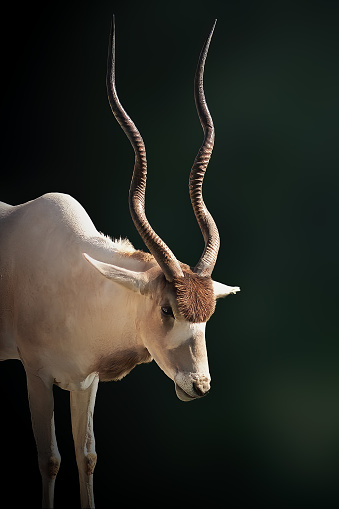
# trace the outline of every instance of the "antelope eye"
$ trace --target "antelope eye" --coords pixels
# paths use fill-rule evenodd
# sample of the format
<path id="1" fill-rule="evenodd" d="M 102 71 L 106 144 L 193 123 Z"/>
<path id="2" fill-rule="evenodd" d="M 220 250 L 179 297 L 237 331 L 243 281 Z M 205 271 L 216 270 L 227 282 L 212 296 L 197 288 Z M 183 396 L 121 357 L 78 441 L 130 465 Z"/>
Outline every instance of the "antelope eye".
<path id="1" fill-rule="evenodd" d="M 163 315 L 172 317 L 174 318 L 173 310 L 172 310 L 171 306 L 162 306 L 161 309 Z"/>

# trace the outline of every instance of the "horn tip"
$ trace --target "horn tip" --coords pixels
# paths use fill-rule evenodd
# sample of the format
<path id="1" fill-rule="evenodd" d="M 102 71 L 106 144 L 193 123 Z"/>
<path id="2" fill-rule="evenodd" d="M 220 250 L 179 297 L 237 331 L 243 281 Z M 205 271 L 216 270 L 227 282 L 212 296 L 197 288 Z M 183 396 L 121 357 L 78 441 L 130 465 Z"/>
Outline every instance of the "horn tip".
<path id="1" fill-rule="evenodd" d="M 111 32 L 113 32 L 114 34 L 115 28 L 115 13 L 112 14 L 111 23 Z"/>

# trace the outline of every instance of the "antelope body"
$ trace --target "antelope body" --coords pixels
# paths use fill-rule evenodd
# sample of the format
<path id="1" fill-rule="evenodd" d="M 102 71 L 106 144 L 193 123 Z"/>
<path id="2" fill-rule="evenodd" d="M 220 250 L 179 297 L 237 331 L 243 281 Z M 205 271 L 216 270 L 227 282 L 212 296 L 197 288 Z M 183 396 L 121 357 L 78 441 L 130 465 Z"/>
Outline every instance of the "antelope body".
<path id="1" fill-rule="evenodd" d="M 70 391 L 72 427 L 80 481 L 81 507 L 94 507 L 93 488 L 93 473 L 96 461 L 93 421 L 94 404 L 99 380 L 119 380 L 138 364 L 155 360 L 160 367 L 174 382 L 177 395 L 182 401 L 189 401 L 205 395 L 211 387 L 205 340 L 205 325 L 214 310 L 216 299 L 239 290 L 213 281 L 211 275 L 219 248 L 218 230 L 202 199 L 201 187 L 204 174 L 213 148 L 214 128 L 205 100 L 202 81 L 205 61 L 214 26 L 209 35 L 199 58 L 195 81 L 195 95 L 198 113 L 204 130 L 204 141 L 191 170 L 189 187 L 193 208 L 205 240 L 205 249 L 196 267 L 192 268 L 178 261 L 168 247 L 152 229 L 145 215 L 146 157 L 145 148 L 139 132 L 120 104 L 115 87 L 114 54 L 114 21 L 109 50 L 107 79 L 109 100 L 113 113 L 130 140 L 135 153 L 135 163 L 130 192 L 130 209 L 133 220 L 150 253 L 135 250 L 128 240 L 112 240 L 98 232 L 82 206 L 68 195 L 52 193 L 15 207 L 0 202 L 0 360 L 20 359 L 26 371 L 30 408 L 43 486 L 43 507 L 53 507 L 54 484 L 60 463 L 54 428 L 53 384 Z"/>

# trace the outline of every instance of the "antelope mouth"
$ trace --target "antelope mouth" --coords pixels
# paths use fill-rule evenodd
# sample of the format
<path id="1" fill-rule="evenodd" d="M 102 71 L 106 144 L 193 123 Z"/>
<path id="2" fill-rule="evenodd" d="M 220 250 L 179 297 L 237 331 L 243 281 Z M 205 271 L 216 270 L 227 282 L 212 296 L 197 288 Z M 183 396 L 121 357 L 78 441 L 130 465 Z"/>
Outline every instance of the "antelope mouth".
<path id="1" fill-rule="evenodd" d="M 191 401 L 198 398 L 199 397 L 198 395 L 194 396 L 190 395 L 186 392 L 176 383 L 175 384 L 175 389 L 177 397 L 182 401 L 188 402 L 186 401 Z"/>

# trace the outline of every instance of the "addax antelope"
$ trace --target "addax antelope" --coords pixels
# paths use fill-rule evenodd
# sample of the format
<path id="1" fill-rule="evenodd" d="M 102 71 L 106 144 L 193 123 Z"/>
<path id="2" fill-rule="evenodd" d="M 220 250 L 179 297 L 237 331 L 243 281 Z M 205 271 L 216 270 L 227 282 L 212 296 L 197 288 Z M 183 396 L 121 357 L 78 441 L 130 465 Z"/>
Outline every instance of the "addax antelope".
<path id="1" fill-rule="evenodd" d="M 135 250 L 128 240 L 112 240 L 98 232 L 82 206 L 69 195 L 51 193 L 15 207 L 0 202 L 0 360 L 20 359 L 26 372 L 32 424 L 37 447 L 43 490 L 43 507 L 53 507 L 54 486 L 61 460 L 56 441 L 54 423 L 53 383 L 70 392 L 72 426 L 80 483 L 81 507 L 94 507 L 93 488 L 93 472 L 97 461 L 93 428 L 94 405 L 99 381 L 119 380 L 131 371 L 136 365 L 154 360 L 174 383 L 177 396 L 183 401 L 190 401 L 205 395 L 210 390 L 210 377 L 205 340 L 206 323 L 213 313 L 217 299 L 239 291 L 238 287 L 229 286 L 213 281 L 211 275 L 216 262 L 219 246 L 218 229 L 202 198 L 202 182 L 214 145 L 214 127 L 205 99 L 203 84 L 204 68 L 215 22 L 202 49 L 196 70 L 194 91 L 197 110 L 204 133 L 204 139 L 190 172 L 189 189 L 193 209 L 205 241 L 204 250 L 195 268 L 181 263 L 152 228 L 145 215 L 145 195 L 147 167 L 144 140 L 118 99 L 115 82 L 115 29 L 113 20 L 110 37 L 107 71 L 107 89 L 110 106 L 116 119 L 129 139 L 135 154 L 135 164 L 129 192 L 129 205 L 132 219 L 149 252 Z"/>

